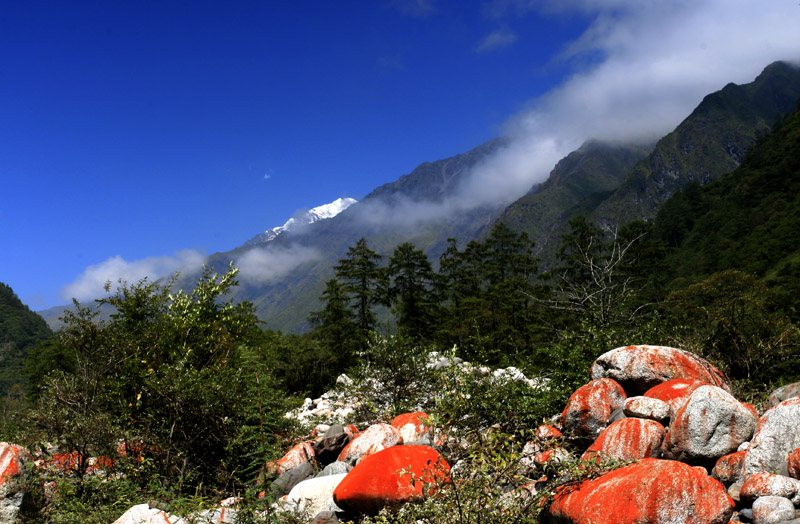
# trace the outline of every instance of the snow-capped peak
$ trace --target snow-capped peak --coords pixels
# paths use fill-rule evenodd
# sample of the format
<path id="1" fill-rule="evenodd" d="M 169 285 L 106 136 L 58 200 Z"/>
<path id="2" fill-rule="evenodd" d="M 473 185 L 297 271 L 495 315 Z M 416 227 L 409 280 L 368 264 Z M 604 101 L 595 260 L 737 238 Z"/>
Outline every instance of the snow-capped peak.
<path id="1" fill-rule="evenodd" d="M 353 204 L 357 202 L 354 198 L 340 198 L 330 203 L 313 208 L 306 213 L 310 217 L 317 217 L 310 220 L 312 222 L 323 219 L 331 218 L 339 214 Z"/>
<path id="2" fill-rule="evenodd" d="M 245 246 L 255 245 L 271 241 L 280 234 L 287 231 L 322 220 L 332 218 L 357 202 L 354 198 L 340 198 L 332 202 L 316 207 L 289 219 L 281 226 L 277 226 L 257 235 L 246 242 Z"/>

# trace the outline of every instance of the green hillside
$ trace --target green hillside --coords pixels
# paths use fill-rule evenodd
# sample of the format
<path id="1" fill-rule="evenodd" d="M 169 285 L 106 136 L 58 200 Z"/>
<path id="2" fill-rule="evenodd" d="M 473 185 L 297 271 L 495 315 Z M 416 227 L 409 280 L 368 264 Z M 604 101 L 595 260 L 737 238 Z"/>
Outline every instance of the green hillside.
<path id="1" fill-rule="evenodd" d="M 22 366 L 26 353 L 38 342 L 53 337 L 52 332 L 43 318 L 24 305 L 9 286 L 0 282 L 0 395 L 5 395 L 14 384 L 24 384 Z"/>
<path id="2" fill-rule="evenodd" d="M 603 202 L 591 216 L 599 222 L 619 224 L 638 219 L 649 219 L 654 217 L 660 206 L 674 193 L 693 181 L 703 185 L 736 168 L 758 137 L 767 133 L 778 118 L 794 109 L 800 94 L 800 69 L 783 62 L 776 62 L 767 67 L 752 83 L 744 85 L 729 84 L 719 91 L 705 97 L 695 110 L 671 133 L 660 140 L 651 154 L 635 166 L 616 192 Z"/>
<path id="3" fill-rule="evenodd" d="M 652 150 L 653 145 L 632 145 L 610 144 L 594 141 L 590 141 L 560 161 L 552 171 L 548 179 L 531 192 L 514 202 L 497 218 L 497 222 L 503 222 L 517 231 L 525 231 L 531 238 L 536 240 L 536 252 L 546 257 L 557 249 L 562 235 L 566 230 L 566 223 L 570 217 L 588 213 L 601 201 L 617 188 L 633 166 Z"/>
<path id="4" fill-rule="evenodd" d="M 684 276 L 693 280 L 727 269 L 737 269 L 777 283 L 800 276 L 800 109 L 790 114 L 746 154 L 740 167 L 705 187 L 691 186 L 676 194 L 663 205 L 656 218 L 655 225 L 659 236 L 674 249 L 669 258 L 673 276 Z"/>

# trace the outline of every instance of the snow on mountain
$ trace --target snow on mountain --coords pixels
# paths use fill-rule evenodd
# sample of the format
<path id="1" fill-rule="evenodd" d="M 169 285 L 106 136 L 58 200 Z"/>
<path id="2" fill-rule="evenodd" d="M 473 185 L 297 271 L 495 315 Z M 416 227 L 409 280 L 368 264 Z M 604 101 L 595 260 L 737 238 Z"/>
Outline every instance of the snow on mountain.
<path id="1" fill-rule="evenodd" d="M 357 202 L 354 198 L 340 198 L 332 202 L 313 208 L 287 220 L 282 226 L 277 226 L 255 236 L 244 243 L 244 246 L 251 246 L 265 243 L 271 241 L 282 233 L 322 220 L 332 218 Z"/>

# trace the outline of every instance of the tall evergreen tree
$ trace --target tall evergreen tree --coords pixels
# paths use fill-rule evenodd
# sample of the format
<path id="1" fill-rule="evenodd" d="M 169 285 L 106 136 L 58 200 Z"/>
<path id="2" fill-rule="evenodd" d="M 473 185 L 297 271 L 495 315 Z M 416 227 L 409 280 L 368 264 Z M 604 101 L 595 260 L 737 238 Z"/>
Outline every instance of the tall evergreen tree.
<path id="1" fill-rule="evenodd" d="M 348 249 L 346 258 L 340 260 L 334 268 L 337 279 L 342 282 L 343 288 L 354 305 L 356 323 L 359 333 L 359 337 L 365 342 L 368 333 L 376 328 L 376 319 L 373 308 L 377 305 L 386 303 L 385 273 L 379 266 L 381 256 L 369 248 L 365 239 L 361 238 L 356 244 Z"/>
<path id="2" fill-rule="evenodd" d="M 492 314 L 492 330 L 494 347 L 501 348 L 510 344 L 519 347 L 526 347 L 530 342 L 528 333 L 530 321 L 532 297 L 534 290 L 533 280 L 537 272 L 538 264 L 533 252 L 533 244 L 524 231 L 518 235 L 502 222 L 494 227 L 485 241 L 485 261 L 484 266 L 486 285 L 486 300 Z"/>
<path id="3" fill-rule="evenodd" d="M 442 344 L 457 344 L 468 358 L 497 363 L 507 360 L 510 352 L 525 351 L 530 345 L 530 336 L 532 308 L 533 280 L 537 271 L 537 260 L 533 254 L 533 244 L 525 233 L 517 234 L 502 222 L 494 227 L 484 242 L 470 241 L 463 251 L 458 250 L 456 241 L 451 239 L 448 248 L 440 259 L 440 276 L 446 299 L 447 314 L 443 316 L 442 325 L 437 337 Z"/>
<path id="4" fill-rule="evenodd" d="M 434 312 L 436 300 L 435 291 L 435 274 L 427 257 L 423 251 L 414 247 L 410 242 L 404 242 L 397 247 L 389 261 L 388 269 L 389 285 L 389 296 L 397 317 L 398 328 L 406 335 L 415 340 L 429 340 L 433 328 Z"/>
<path id="5" fill-rule="evenodd" d="M 349 305 L 350 300 L 341 282 L 334 277 L 328 281 L 321 297 L 324 309 L 312 313 L 309 317 L 309 321 L 314 328 L 313 335 L 322 345 L 341 357 L 341 363 L 344 367 L 350 364 L 350 360 L 357 343 L 355 336 L 357 327 L 354 314 Z"/>

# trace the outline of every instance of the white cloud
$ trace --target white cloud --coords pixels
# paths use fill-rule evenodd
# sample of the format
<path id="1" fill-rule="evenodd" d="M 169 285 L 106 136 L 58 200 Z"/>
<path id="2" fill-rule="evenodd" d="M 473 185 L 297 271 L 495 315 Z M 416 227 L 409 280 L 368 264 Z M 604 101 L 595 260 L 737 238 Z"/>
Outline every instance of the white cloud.
<path id="1" fill-rule="evenodd" d="M 800 8 L 794 0 L 678 0 L 671 1 L 639 0 L 554 0 L 548 3 L 517 1 L 497 2 L 497 6 L 519 14 L 536 8 L 546 14 L 579 12 L 592 17 L 592 23 L 580 38 L 569 44 L 557 59 L 583 65 L 558 88 L 531 102 L 530 109 L 510 119 L 506 128 L 512 144 L 474 169 L 471 178 L 461 189 L 461 201 L 474 204 L 512 200 L 546 178 L 556 162 L 588 139 L 632 141 L 658 138 L 669 132 L 697 106 L 705 95 L 720 89 L 729 82 L 744 83 L 752 81 L 764 67 L 776 60 L 797 61 L 800 57 Z"/>
<path id="2" fill-rule="evenodd" d="M 61 295 L 66 301 L 75 298 L 80 301 L 87 301 L 107 296 L 103 286 L 110 281 L 113 289 L 120 279 L 130 283 L 135 283 L 146 277 L 151 281 L 182 271 L 189 272 L 200 268 L 206 260 L 206 256 L 194 250 L 181 250 L 170 256 L 155 256 L 133 261 L 128 261 L 117 255 L 97 264 L 88 267 L 71 283 L 62 288 Z"/>
<path id="3" fill-rule="evenodd" d="M 507 28 L 501 28 L 487 35 L 480 41 L 476 47 L 476 53 L 485 53 L 499 50 L 507 47 L 513 44 L 518 38 L 516 34 Z"/>
<path id="4" fill-rule="evenodd" d="M 509 203 L 546 179 L 556 162 L 590 139 L 643 142 L 659 138 L 676 127 L 707 95 L 730 83 L 749 83 L 768 65 L 777 60 L 800 61 L 800 8 L 795 0 L 497 0 L 486 8 L 489 15 L 501 18 L 530 16 L 534 10 L 543 16 L 570 16 L 577 13 L 591 19 L 588 29 L 553 59 L 570 63 L 576 71 L 558 87 L 529 103 L 529 109 L 509 119 L 505 129 L 512 142 L 474 167 L 454 196 L 440 204 L 397 199 L 389 205 L 362 201 L 357 211 L 367 226 L 387 225 L 416 227 L 427 220 L 436 220 L 480 206 Z M 487 51 L 492 47 L 486 39 Z"/>
<path id="5" fill-rule="evenodd" d="M 301 264 L 314 261 L 322 258 L 321 254 L 317 249 L 298 245 L 291 245 L 287 247 L 278 247 L 268 246 L 249 250 L 235 260 L 235 265 L 240 269 L 239 276 L 241 281 L 251 283 L 265 283 L 282 277 Z"/>

